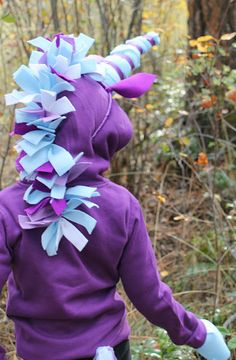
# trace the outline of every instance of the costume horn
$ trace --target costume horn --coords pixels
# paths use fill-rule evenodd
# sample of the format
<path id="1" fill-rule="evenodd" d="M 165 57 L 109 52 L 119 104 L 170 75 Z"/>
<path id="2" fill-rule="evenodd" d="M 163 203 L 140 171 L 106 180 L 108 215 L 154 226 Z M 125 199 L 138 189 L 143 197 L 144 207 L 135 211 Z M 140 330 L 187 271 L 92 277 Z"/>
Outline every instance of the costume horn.
<path id="1" fill-rule="evenodd" d="M 132 39 L 128 40 L 123 44 L 119 45 L 112 50 L 109 56 L 102 58 L 98 59 L 98 65 L 101 69 L 104 75 L 103 83 L 107 86 L 111 86 L 116 83 L 129 77 L 135 69 L 139 67 L 140 63 L 141 55 L 147 53 L 154 45 L 158 45 L 160 43 L 160 39 L 158 34 L 154 32 L 150 32 L 145 35 L 136 37 Z"/>

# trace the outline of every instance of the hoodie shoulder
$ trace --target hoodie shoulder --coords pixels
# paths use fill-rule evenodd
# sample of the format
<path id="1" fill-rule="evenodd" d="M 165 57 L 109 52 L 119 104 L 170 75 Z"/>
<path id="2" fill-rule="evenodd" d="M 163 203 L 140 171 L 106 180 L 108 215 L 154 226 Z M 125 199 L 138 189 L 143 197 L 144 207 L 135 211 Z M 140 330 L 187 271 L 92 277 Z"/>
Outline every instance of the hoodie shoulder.
<path id="1" fill-rule="evenodd" d="M 5 188 L 1 191 L 0 192 L 0 209 L 2 209 L 4 213 L 5 212 L 16 213 L 14 212 L 22 211 L 23 208 L 24 210 L 24 202 L 23 197 L 28 185 L 23 183 L 24 182 L 17 182 Z"/>
<path id="2" fill-rule="evenodd" d="M 136 209 L 140 207 L 140 204 L 137 198 L 126 188 L 121 185 L 120 185 L 109 180 L 107 182 L 107 186 L 104 187 L 102 191 L 103 194 L 106 195 L 106 199 L 109 201 L 113 202 L 115 206 L 119 205 L 120 210 L 123 208 Z"/>
<path id="3" fill-rule="evenodd" d="M 28 186 L 28 185 L 21 182 L 17 182 L 12 185 L 7 187 L 0 192 L 0 213 L 2 216 L 2 220 L 5 226 L 7 241 L 9 248 L 13 246 L 19 237 L 21 236 L 22 230 L 19 224 L 18 215 L 23 214 L 25 205 L 23 198 L 24 193 Z"/>
<path id="4" fill-rule="evenodd" d="M 9 202 L 10 201 L 13 195 L 17 193 L 21 193 L 24 194 L 25 191 L 29 185 L 20 181 L 13 183 L 12 185 L 8 186 L 0 191 L 0 202 L 4 201 L 7 197 Z M 12 200 L 16 200 L 18 199 L 14 199 Z M 23 197 L 23 195 L 21 196 Z M 10 195 L 10 199 L 9 197 Z"/>

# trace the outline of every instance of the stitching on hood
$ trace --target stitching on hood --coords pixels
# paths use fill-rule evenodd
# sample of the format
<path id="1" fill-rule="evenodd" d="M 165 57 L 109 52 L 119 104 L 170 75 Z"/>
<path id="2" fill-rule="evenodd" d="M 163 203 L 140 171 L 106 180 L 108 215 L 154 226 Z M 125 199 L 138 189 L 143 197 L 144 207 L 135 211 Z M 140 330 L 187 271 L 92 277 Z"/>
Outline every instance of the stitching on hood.
<path id="1" fill-rule="evenodd" d="M 93 140 L 101 129 L 102 129 L 110 114 L 112 105 L 112 96 L 110 92 L 107 94 L 109 95 L 107 112 L 106 112 L 105 116 L 102 121 L 100 125 L 99 125 L 97 129 L 96 128 L 92 136 L 92 138 Z"/>

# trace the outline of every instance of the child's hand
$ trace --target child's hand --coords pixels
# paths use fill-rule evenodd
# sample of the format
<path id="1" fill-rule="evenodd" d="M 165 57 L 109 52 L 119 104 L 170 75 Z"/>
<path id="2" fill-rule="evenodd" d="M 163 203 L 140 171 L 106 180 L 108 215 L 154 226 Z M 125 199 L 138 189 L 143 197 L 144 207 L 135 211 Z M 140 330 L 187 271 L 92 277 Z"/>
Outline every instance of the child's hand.
<path id="1" fill-rule="evenodd" d="M 206 320 L 202 320 L 206 328 L 207 332 L 206 340 L 205 341 L 203 345 L 199 348 L 197 350 L 198 353 L 208 360 L 226 360 L 230 358 L 230 352 L 226 344 L 222 335 L 216 327 L 210 321 Z"/>

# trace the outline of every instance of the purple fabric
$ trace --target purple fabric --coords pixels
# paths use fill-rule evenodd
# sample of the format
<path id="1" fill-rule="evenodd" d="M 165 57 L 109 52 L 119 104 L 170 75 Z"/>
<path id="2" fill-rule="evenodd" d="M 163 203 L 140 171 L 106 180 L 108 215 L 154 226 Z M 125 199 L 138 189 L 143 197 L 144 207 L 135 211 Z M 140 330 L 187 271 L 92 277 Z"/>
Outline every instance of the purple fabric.
<path id="1" fill-rule="evenodd" d="M 56 215 L 60 216 L 63 211 L 66 207 L 67 205 L 65 199 L 53 199 L 51 203 L 52 207 L 54 210 L 56 214 Z"/>
<path id="2" fill-rule="evenodd" d="M 29 126 L 24 123 L 15 123 L 13 132 L 13 136 L 15 134 L 23 135 L 28 132 L 31 131 L 32 131 L 37 129 L 37 127 L 32 125 Z"/>
<path id="3" fill-rule="evenodd" d="M 109 93 L 109 100 L 107 108 L 107 111 L 102 121 L 99 125 L 95 130 L 93 134 L 92 135 L 92 140 L 95 136 L 96 138 L 97 133 L 102 129 L 105 123 L 110 115 L 112 104 L 112 95 Z M 107 89 L 108 93 L 110 91 Z"/>
<path id="4" fill-rule="evenodd" d="M 153 83 L 156 78 L 156 75 L 148 73 L 138 73 L 125 79 L 107 88 L 108 91 L 114 91 L 125 97 L 130 98 L 140 97 L 142 95 L 150 89 Z"/>
<path id="5" fill-rule="evenodd" d="M 125 75 L 124 74 L 118 65 L 117 65 L 111 61 L 107 60 L 104 59 L 103 62 L 106 63 L 115 69 L 119 76 L 121 80 L 124 79 L 125 79 Z"/>
<path id="6" fill-rule="evenodd" d="M 50 191 L 48 187 L 36 179 L 35 179 L 32 185 L 34 187 L 32 188 L 43 192 L 48 192 Z"/>
<path id="7" fill-rule="evenodd" d="M 156 44 L 154 39 L 148 35 L 144 35 L 144 39 L 145 38 L 149 41 L 152 46 L 154 46 Z"/>
<path id="8" fill-rule="evenodd" d="M 128 338 L 130 331 L 126 318 L 125 304 L 116 291 L 117 282 L 121 279 L 127 294 L 138 310 L 151 322 L 166 329 L 172 340 L 178 344 L 187 344 L 196 348 L 202 346 L 206 335 L 204 326 L 194 314 L 185 310 L 173 297 L 170 289 L 160 279 L 152 246 L 146 230 L 141 208 L 137 200 L 124 188 L 104 178 L 102 174 L 109 166 L 113 154 L 126 145 L 131 138 L 132 128 L 127 116 L 113 99 L 110 113 L 103 126 L 92 140 L 92 135 L 101 124 L 107 112 L 109 96 L 105 89 L 93 80 L 83 77 L 76 82 L 77 91 L 69 95 L 70 100 L 76 108 L 76 112 L 70 114 L 59 130 L 56 142 L 69 150 L 74 158 L 79 152 L 84 151 L 83 161 L 93 162 L 79 177 L 73 180 L 74 185 L 89 185 L 97 187 L 101 196 L 94 199 L 100 208 L 85 208 L 87 212 L 97 220 L 97 226 L 90 236 L 80 226 L 76 225 L 90 241 L 82 252 L 78 252 L 70 242 L 62 239 L 57 256 L 49 258 L 41 246 L 41 236 L 44 228 L 22 230 L 18 221 L 18 214 L 24 215 L 25 206 L 23 195 L 29 184 L 20 181 L 0 192 L 0 290 L 8 278 L 8 292 L 7 314 L 15 323 L 15 328 L 18 356 L 28 360 L 56 360 L 75 359 L 94 356 L 96 347 L 103 345 L 113 346 Z M 31 216 L 37 223 L 40 212 L 41 219 L 45 217 L 46 207 Z M 48 207 L 51 216 L 56 218 L 52 209 Z M 0 349 L 0 360 L 5 358 Z"/>
<path id="9" fill-rule="evenodd" d="M 29 214 L 28 216 L 32 222 L 36 222 L 35 223 L 40 221 L 43 219 L 45 219 L 49 221 L 49 222 L 58 220 L 58 216 L 56 215 L 54 210 L 49 206 L 45 207 L 43 207 L 36 212 L 37 213 Z M 50 199 L 49 200 L 50 202 Z"/>
<path id="10" fill-rule="evenodd" d="M 81 163 L 77 164 L 70 170 L 67 181 L 69 183 L 75 179 L 79 176 L 89 167 L 91 163 L 89 162 L 79 162 Z"/>
<path id="11" fill-rule="evenodd" d="M 60 73 L 51 66 L 50 67 L 51 71 L 59 77 L 67 81 L 68 82 L 76 83 L 75 82 L 77 81 L 73 79 L 72 79 L 69 77 L 65 75 Z"/>
<path id="12" fill-rule="evenodd" d="M 39 167 L 38 166 L 37 171 L 42 172 L 53 173 L 54 171 L 54 169 L 50 162 L 47 162 L 45 163 Z"/>
<path id="13" fill-rule="evenodd" d="M 18 156 L 17 155 L 16 162 L 16 168 L 18 172 L 24 171 L 24 169 L 20 163 L 20 160 L 27 154 L 23 151 L 22 150 Z"/>
<path id="14" fill-rule="evenodd" d="M 44 53 L 43 54 L 39 61 L 39 64 L 47 64 L 47 55 L 48 54 Z"/>
<path id="15" fill-rule="evenodd" d="M 65 34 L 61 32 L 62 33 L 58 33 L 53 36 L 56 38 L 56 43 L 57 49 L 60 45 L 60 38 L 63 37 L 61 36 Z"/>
<path id="16" fill-rule="evenodd" d="M 74 38 L 68 37 L 70 36 L 63 34 L 65 33 L 60 32 L 62 33 L 54 34 L 53 38 L 56 38 L 56 46 L 59 47 L 60 45 L 60 39 L 64 39 L 66 42 L 70 43 L 73 47 L 73 51 L 75 51 L 75 42 Z"/>
<path id="17" fill-rule="evenodd" d="M 132 70 L 135 69 L 135 63 L 134 65 L 132 58 L 131 60 L 130 56 L 123 54 L 119 54 L 120 57 L 126 60 L 129 64 Z"/>
<path id="18" fill-rule="evenodd" d="M 130 42 L 129 41 L 128 45 L 132 46 L 139 50 L 139 51 L 142 55 L 144 51 L 141 46 L 137 45 L 138 44 L 134 44 Z"/>
<path id="19" fill-rule="evenodd" d="M 40 209 L 42 208 L 49 203 L 50 199 L 51 198 L 46 198 L 44 199 L 37 204 L 35 205 L 33 205 L 25 209 L 25 212 L 27 215 L 31 215 L 35 213 Z"/>

